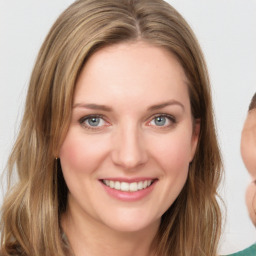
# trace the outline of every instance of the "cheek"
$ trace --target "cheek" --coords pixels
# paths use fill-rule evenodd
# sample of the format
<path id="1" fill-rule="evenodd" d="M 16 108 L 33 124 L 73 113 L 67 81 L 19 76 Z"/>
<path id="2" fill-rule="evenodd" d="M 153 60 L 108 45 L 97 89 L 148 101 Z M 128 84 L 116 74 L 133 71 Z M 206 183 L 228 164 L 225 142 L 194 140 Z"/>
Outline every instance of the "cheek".
<path id="1" fill-rule="evenodd" d="M 246 193 L 246 203 L 248 208 L 249 214 L 251 219 L 255 226 L 256 224 L 256 185 L 253 183 L 251 183 L 248 187 Z"/>
<path id="2" fill-rule="evenodd" d="M 163 212 L 162 213 L 166 211 L 173 203 L 180 193 L 187 179 L 189 167 L 191 152 L 191 137 L 186 134 L 173 133 L 169 136 L 159 138 L 155 140 L 154 147 L 152 147 L 151 155 L 157 163 L 161 170 L 160 174 L 160 178 L 161 186 L 159 192 L 157 201 L 161 202 Z"/>
<path id="3" fill-rule="evenodd" d="M 100 161 L 100 160 L 104 155 L 105 150 L 104 145 L 106 144 L 102 144 L 102 140 L 100 140 L 86 136 L 83 134 L 70 130 L 68 133 L 60 150 L 60 156 L 63 172 L 66 170 L 70 170 L 74 172 L 90 172 L 96 169 L 97 165 Z"/>
<path id="4" fill-rule="evenodd" d="M 170 171 L 174 174 L 180 174 L 183 169 L 187 171 L 191 158 L 191 137 L 186 134 L 181 133 L 179 134 L 174 134 L 168 137 L 157 140 L 154 144 L 155 145 L 152 149 L 154 155 L 157 160 L 166 172 Z"/>

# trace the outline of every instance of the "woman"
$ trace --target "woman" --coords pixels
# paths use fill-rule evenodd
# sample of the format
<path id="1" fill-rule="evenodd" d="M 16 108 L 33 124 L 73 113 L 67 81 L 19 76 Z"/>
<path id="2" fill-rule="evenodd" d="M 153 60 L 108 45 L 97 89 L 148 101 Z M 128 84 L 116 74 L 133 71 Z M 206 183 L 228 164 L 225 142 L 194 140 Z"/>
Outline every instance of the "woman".
<path id="1" fill-rule="evenodd" d="M 221 221 L 220 210 L 216 199 L 221 173 L 221 159 L 216 139 L 209 81 L 205 62 L 196 38 L 186 22 L 170 5 L 160 0 L 80 0 L 71 5 L 58 19 L 49 33 L 39 53 L 31 78 L 21 130 L 9 160 L 9 176 L 16 165 L 20 180 L 6 195 L 2 210 L 2 255 L 159 255 L 217 255 L 217 246 L 220 234 Z"/>

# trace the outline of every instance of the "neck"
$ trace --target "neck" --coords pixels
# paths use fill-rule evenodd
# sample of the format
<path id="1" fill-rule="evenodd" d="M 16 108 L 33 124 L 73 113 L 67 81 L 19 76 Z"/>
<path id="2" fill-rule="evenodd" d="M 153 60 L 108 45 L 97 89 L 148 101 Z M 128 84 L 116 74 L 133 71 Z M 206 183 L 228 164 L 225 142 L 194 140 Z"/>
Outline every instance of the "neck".
<path id="1" fill-rule="evenodd" d="M 75 256 L 100 256 L 104 255 L 119 256 L 151 256 L 155 255 L 152 244 L 160 223 L 158 222 L 142 230 L 131 232 L 124 232 L 112 229 L 96 220 L 92 217 L 86 214 L 82 214 L 69 208 L 62 217 L 62 227 L 67 237 L 72 250 Z"/>

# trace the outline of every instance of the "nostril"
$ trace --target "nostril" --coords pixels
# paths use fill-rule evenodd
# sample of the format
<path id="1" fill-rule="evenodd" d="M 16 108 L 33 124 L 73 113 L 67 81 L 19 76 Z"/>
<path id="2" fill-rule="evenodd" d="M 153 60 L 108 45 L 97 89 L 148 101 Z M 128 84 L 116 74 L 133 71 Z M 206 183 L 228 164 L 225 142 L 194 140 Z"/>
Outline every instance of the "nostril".
<path id="1" fill-rule="evenodd" d="M 146 152 L 143 152 L 143 150 L 138 150 L 138 149 L 133 151 L 122 148 L 122 149 L 114 151 L 112 155 L 112 159 L 114 163 L 115 164 L 121 166 L 126 169 L 132 169 L 137 167 L 146 163 L 148 159 Z"/>
<path id="2" fill-rule="evenodd" d="M 125 120 L 124 125 L 120 125 L 119 129 L 115 134 L 113 144 L 112 159 L 115 164 L 121 166 L 126 169 L 132 169 L 147 162 L 148 158 L 146 151 L 145 144 L 143 140 L 143 134 L 140 134 L 137 124 L 132 120 Z"/>

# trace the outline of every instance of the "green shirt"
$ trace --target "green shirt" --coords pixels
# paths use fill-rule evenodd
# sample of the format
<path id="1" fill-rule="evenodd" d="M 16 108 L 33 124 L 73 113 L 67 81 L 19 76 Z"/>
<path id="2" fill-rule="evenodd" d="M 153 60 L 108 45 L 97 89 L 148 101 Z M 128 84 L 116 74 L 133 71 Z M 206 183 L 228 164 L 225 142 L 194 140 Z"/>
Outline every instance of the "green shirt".
<path id="1" fill-rule="evenodd" d="M 256 243 L 254 244 L 248 248 L 244 250 L 233 254 L 227 255 L 228 256 L 256 256 Z"/>

